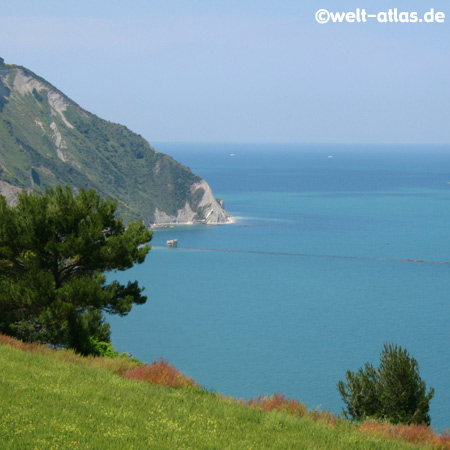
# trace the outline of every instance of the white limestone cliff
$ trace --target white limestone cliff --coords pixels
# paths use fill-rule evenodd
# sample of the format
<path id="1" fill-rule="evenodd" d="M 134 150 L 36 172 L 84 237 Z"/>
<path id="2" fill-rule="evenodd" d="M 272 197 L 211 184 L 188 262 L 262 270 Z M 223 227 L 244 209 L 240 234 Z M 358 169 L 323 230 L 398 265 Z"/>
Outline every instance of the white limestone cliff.
<path id="1" fill-rule="evenodd" d="M 202 189 L 204 193 L 197 207 L 197 211 L 193 211 L 191 206 L 187 201 L 183 208 L 178 210 L 176 214 L 170 215 L 158 209 L 155 212 L 154 225 L 160 226 L 163 225 L 186 224 L 196 224 L 200 223 L 204 224 L 213 225 L 232 223 L 233 221 L 229 214 L 225 211 L 222 201 L 215 198 L 209 185 L 204 180 L 191 186 L 191 194 Z"/>
<path id="2" fill-rule="evenodd" d="M 64 112 L 69 104 L 67 100 L 62 95 L 32 76 L 25 74 L 23 70 L 19 69 L 16 72 L 13 84 L 15 90 L 21 95 L 31 94 L 35 88 L 37 92 L 43 91 L 47 94 L 47 98 L 50 106 L 52 115 L 57 115 L 61 118 L 65 125 L 71 129 L 75 128 L 67 120 L 64 114 Z"/>
<path id="3" fill-rule="evenodd" d="M 10 184 L 4 181 L 0 181 L 0 195 L 4 196 L 6 199 L 8 204 L 12 205 L 16 204 L 17 200 L 17 194 L 19 194 L 22 190 L 21 188 Z"/>

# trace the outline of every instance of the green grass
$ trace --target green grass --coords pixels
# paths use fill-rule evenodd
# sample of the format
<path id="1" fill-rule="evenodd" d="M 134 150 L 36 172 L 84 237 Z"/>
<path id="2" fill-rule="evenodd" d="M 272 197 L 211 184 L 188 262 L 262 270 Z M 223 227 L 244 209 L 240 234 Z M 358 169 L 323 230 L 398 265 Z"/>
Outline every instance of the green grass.
<path id="1" fill-rule="evenodd" d="M 404 449 L 423 448 L 396 441 L 389 441 L 362 433 L 355 426 L 343 421 L 333 426 L 312 420 L 309 416 L 294 417 L 284 413 L 267 412 L 231 401 L 196 388 L 174 389 L 123 378 L 102 367 L 93 367 L 67 352 L 36 352 L 22 351 L 7 345 L 0 345 L 0 449 L 33 450 L 81 448 L 98 450 L 157 449 L 239 449 L 266 450 L 309 449 Z"/>

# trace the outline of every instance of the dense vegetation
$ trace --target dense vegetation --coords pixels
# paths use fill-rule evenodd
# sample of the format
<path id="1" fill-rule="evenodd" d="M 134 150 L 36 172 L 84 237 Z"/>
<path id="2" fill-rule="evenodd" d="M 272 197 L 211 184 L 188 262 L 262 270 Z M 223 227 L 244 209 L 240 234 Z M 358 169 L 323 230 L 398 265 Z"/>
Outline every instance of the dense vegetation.
<path id="1" fill-rule="evenodd" d="M 197 211 L 198 201 L 191 191 L 191 186 L 202 179 L 169 156 L 155 151 L 144 138 L 125 127 L 102 119 L 84 110 L 52 85 L 27 69 L 19 66 L 0 64 L 0 180 L 16 186 L 42 192 L 59 184 L 67 184 L 74 188 L 94 188 L 103 196 L 112 196 L 118 200 L 118 210 L 126 222 L 133 219 L 144 219 L 147 224 L 153 222 L 155 207 L 171 215 L 189 203 L 193 211 Z M 20 92 L 15 79 L 19 76 L 25 77 L 36 85 L 30 92 Z M 57 101 L 65 104 L 57 113 L 49 100 L 49 95 L 58 96 Z"/>
<path id="2" fill-rule="evenodd" d="M 128 269 L 134 264 L 143 262 L 151 246 L 142 246 L 150 241 L 152 235 L 141 222 L 133 222 L 126 229 L 121 219 L 115 217 L 116 203 L 109 199 L 102 200 L 94 190 L 85 191 L 82 187 L 78 195 L 74 195 L 70 187 L 46 190 L 44 195 L 21 193 L 16 206 L 8 206 L 5 198 L 0 195 L 0 332 L 28 341 L 36 341 L 64 347 L 70 347 L 83 354 L 102 353 L 101 349 L 110 341 L 109 325 L 104 321 L 103 312 L 125 315 L 131 310 L 133 304 L 141 304 L 147 301 L 136 281 L 123 285 L 115 281 L 107 284 L 105 272 Z"/>
<path id="3" fill-rule="evenodd" d="M 357 420 L 372 418 L 396 424 L 400 423 L 409 424 L 430 424 L 429 407 L 430 401 L 434 395 L 434 388 L 427 393 L 425 383 L 419 375 L 419 367 L 417 361 L 409 356 L 407 350 L 395 345 L 386 343 L 380 355 L 380 365 L 376 369 L 372 364 L 368 363 L 356 373 L 347 371 L 345 384 L 342 380 L 338 384 L 338 389 L 347 407 L 345 414 Z"/>
<path id="4" fill-rule="evenodd" d="M 302 413 L 294 415 L 289 414 L 290 404 L 275 396 L 274 407 L 269 409 L 271 398 L 248 405 L 210 393 L 189 382 L 179 389 L 157 385 L 154 378 L 149 383 L 132 380 L 134 371 L 141 366 L 124 358 L 82 358 L 68 351 L 54 351 L 41 346 L 23 344 L 0 336 L 0 428 L 0 448 L 7 450 L 20 449 L 37 450 L 79 448 L 101 450 L 162 449 L 234 449 L 238 450 L 335 449 L 411 450 L 424 447 L 407 443 L 403 440 L 387 440 L 380 436 L 386 428 L 375 428 L 369 423 L 365 430 L 343 420 L 328 421 L 319 414 L 305 412 L 305 408 L 295 408 Z M 413 442 L 431 443 L 447 449 L 445 436 L 434 435 L 428 428 L 410 427 L 398 431 L 397 436 L 401 439 L 410 438 Z M 185 378 L 170 366 L 156 363 L 146 372 L 160 372 L 162 380 Z M 391 427 L 391 436 L 396 437 L 395 431 Z M 123 374 L 127 379 L 113 374 Z"/>

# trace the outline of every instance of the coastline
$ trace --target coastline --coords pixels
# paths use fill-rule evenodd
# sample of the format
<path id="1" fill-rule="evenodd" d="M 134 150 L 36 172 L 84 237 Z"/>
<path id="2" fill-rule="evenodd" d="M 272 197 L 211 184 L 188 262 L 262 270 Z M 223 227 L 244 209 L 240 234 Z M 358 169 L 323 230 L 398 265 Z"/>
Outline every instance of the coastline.
<path id="1" fill-rule="evenodd" d="M 192 226 L 196 225 L 213 226 L 217 226 L 228 225 L 236 223 L 237 218 L 233 216 L 228 216 L 225 222 L 209 222 L 207 223 L 191 221 L 182 223 L 178 222 L 172 222 L 160 223 L 150 224 L 149 227 L 150 230 L 174 228 L 177 226 Z"/>

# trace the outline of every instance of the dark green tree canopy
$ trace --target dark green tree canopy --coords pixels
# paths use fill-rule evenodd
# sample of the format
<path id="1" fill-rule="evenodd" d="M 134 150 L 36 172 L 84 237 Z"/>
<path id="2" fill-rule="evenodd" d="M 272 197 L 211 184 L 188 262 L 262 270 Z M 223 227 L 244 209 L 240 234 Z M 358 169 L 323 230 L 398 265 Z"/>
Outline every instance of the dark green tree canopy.
<path id="1" fill-rule="evenodd" d="M 380 364 L 377 370 L 372 364 L 368 363 L 357 372 L 347 371 L 345 384 L 342 380 L 338 384 L 338 389 L 347 407 L 343 414 L 357 420 L 362 420 L 366 418 L 372 418 L 389 421 L 394 424 L 402 423 L 409 424 L 430 424 L 429 403 L 434 395 L 434 389 L 430 389 L 427 394 L 425 382 L 420 378 L 418 362 L 410 356 L 406 349 L 396 345 L 386 343 L 380 355 Z"/>
<path id="2" fill-rule="evenodd" d="M 142 246 L 151 240 L 152 234 L 142 223 L 134 222 L 126 228 L 121 219 L 115 217 L 116 202 L 110 199 L 101 199 L 95 190 L 82 190 L 75 196 L 70 187 L 46 190 L 44 195 L 21 193 L 15 206 L 8 206 L 4 197 L 0 196 L 0 332 L 30 341 L 39 341 L 74 348 L 82 353 L 89 353 L 86 342 L 90 338 L 109 341 L 109 325 L 104 322 L 103 312 L 125 315 L 131 310 L 133 304 L 143 304 L 146 299 L 136 281 L 123 286 L 115 281 L 107 284 L 105 272 L 128 269 L 136 263 L 142 263 L 150 249 L 149 245 Z"/>

